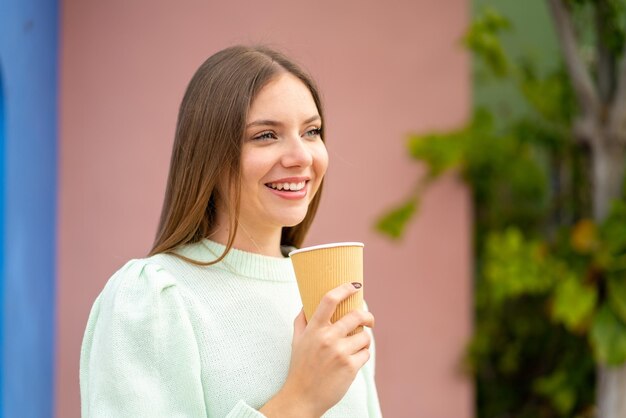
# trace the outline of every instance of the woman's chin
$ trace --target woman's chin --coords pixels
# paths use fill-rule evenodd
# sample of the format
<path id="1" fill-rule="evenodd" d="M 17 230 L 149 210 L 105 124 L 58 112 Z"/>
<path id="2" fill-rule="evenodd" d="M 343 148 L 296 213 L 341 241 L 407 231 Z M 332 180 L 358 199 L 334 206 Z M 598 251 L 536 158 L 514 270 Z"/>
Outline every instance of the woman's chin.
<path id="1" fill-rule="evenodd" d="M 304 220 L 306 216 L 306 211 L 305 213 L 299 214 L 291 214 L 293 215 L 283 217 L 282 222 L 281 222 L 284 227 L 291 227 L 295 226 L 299 224 Z"/>

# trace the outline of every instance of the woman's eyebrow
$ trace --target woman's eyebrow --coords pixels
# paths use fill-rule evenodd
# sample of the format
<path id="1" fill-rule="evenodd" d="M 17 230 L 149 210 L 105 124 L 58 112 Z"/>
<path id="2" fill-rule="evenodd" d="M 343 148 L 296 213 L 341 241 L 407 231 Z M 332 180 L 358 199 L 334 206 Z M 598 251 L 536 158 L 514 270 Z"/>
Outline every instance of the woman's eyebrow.
<path id="1" fill-rule="evenodd" d="M 246 125 L 246 129 L 247 128 L 254 126 L 279 126 L 283 124 L 279 122 L 271 120 L 256 120 Z"/>
<path id="2" fill-rule="evenodd" d="M 313 122 L 317 120 L 320 120 L 321 122 L 321 117 L 318 115 L 314 115 L 303 122 L 303 124 L 307 124 Z"/>
<path id="3" fill-rule="evenodd" d="M 282 124 L 281 122 L 272 120 L 265 119 L 259 120 L 258 120 L 251 122 L 245 126 L 247 128 L 255 126 L 281 126 Z M 307 124 L 317 120 L 321 120 L 321 117 L 319 115 L 315 115 L 303 121 L 303 124 Z"/>

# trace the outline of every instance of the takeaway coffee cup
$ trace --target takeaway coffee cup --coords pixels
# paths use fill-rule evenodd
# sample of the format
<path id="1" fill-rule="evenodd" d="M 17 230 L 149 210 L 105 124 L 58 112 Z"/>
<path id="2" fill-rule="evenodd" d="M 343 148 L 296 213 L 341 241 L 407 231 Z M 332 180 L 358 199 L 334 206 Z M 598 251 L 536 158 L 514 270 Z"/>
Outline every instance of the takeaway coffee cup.
<path id="1" fill-rule="evenodd" d="M 363 252 L 364 244 L 357 242 L 342 242 L 314 246 L 295 250 L 289 253 L 294 268 L 307 322 L 311 318 L 322 298 L 327 292 L 342 284 L 356 282 L 363 284 Z M 338 306 L 331 320 L 333 323 L 347 313 L 353 310 L 363 308 L 363 287 L 360 291 L 341 302 Z M 362 331 L 362 327 L 358 327 L 350 335 Z"/>

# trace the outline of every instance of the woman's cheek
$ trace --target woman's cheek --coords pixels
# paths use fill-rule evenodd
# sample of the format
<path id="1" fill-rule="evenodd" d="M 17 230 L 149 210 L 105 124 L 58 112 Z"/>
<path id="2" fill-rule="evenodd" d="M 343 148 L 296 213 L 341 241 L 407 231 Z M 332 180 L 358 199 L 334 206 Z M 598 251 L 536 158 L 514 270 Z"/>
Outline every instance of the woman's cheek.
<path id="1" fill-rule="evenodd" d="M 314 160 L 317 164 L 316 173 L 321 179 L 325 174 L 328 167 L 329 162 L 329 158 L 328 153 L 326 147 L 324 143 L 320 141 L 318 144 L 316 151 L 316 155 Z"/>

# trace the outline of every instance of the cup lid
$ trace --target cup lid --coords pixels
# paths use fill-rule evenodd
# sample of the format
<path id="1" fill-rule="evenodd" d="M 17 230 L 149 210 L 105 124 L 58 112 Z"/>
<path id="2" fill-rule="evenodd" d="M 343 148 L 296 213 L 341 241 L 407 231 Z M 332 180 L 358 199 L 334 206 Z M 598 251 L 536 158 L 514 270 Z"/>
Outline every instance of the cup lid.
<path id="1" fill-rule="evenodd" d="M 364 247 L 364 243 L 358 242 L 338 242 L 336 243 L 331 243 L 318 245 L 297 249 L 292 251 L 287 254 L 291 257 L 294 254 L 310 251 L 321 249 L 337 247 L 353 247 L 355 246 L 360 247 Z"/>

